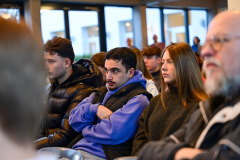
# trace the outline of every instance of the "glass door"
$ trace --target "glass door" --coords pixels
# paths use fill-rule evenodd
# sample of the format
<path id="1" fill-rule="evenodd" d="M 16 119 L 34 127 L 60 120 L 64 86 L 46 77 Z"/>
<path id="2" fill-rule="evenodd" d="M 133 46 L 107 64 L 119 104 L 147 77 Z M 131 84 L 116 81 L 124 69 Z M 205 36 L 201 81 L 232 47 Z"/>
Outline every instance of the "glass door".
<path id="1" fill-rule="evenodd" d="M 55 37 L 59 37 L 66 38 L 65 35 L 66 35 L 65 31 L 64 20 L 64 11 L 62 10 L 51 10 L 41 9 L 41 28 L 43 40 L 44 44 L 45 43 L 49 40 Z"/>
<path id="2" fill-rule="evenodd" d="M 99 22 L 98 22 L 101 17 L 101 8 L 97 7 L 89 7 L 80 5 L 66 4 L 43 3 L 41 9 L 41 25 L 43 41 L 44 43 L 54 37 L 58 37 L 67 38 L 71 40 L 75 54 L 75 60 L 78 60 L 80 58 L 90 58 L 94 54 L 100 52 L 100 39 Z M 103 26 L 103 30 L 105 30 Z"/>

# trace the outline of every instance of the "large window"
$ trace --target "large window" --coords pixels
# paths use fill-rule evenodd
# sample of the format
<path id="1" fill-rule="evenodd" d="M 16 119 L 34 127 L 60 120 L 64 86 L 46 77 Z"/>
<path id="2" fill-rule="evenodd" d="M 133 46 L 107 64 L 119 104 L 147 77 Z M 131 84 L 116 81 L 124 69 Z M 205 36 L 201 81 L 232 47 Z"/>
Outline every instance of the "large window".
<path id="1" fill-rule="evenodd" d="M 16 6 L 0 6 L 0 17 L 4 18 L 5 19 L 13 19 L 19 21 L 20 19 L 20 8 Z M 3 8 L 6 7 L 8 8 Z M 10 7 L 12 8 L 9 8 Z"/>
<path id="2" fill-rule="evenodd" d="M 152 38 L 153 34 L 155 34 L 159 37 L 157 41 L 161 41 L 161 38 L 163 33 L 161 33 L 162 29 L 160 28 L 164 28 L 164 40 L 166 45 L 169 45 L 172 41 L 173 43 L 182 42 L 188 42 L 189 39 L 189 45 L 193 45 L 193 37 L 198 36 L 201 41 L 200 43 L 201 45 L 204 43 L 206 35 L 207 29 L 207 11 L 205 10 L 186 10 L 186 12 L 184 10 L 178 9 L 169 9 L 151 8 L 147 8 L 146 13 L 147 21 L 147 25 L 148 45 L 152 44 L 153 42 Z M 164 11 L 162 16 L 164 20 L 161 19 L 161 16 L 160 11 Z M 188 19 L 188 25 L 184 20 Z M 164 24 L 161 24 L 162 21 L 164 21 Z M 184 13 L 189 13 L 187 18 L 187 15 L 187 14 Z"/>
<path id="3" fill-rule="evenodd" d="M 133 36 L 132 19 L 132 8 L 128 7 L 105 7 L 105 18 L 106 24 L 107 44 L 107 50 L 109 50 L 116 47 L 122 47 L 127 46 L 127 41 L 126 43 L 127 38 L 131 38 L 129 39 L 133 40 Z"/>
<path id="4" fill-rule="evenodd" d="M 150 45 L 154 43 L 153 39 L 153 35 L 157 35 L 158 39 L 159 42 L 163 41 L 161 40 L 161 36 L 160 27 L 161 29 L 160 23 L 161 25 L 160 20 L 160 10 L 155 8 L 148 8 L 146 9 L 147 25 L 147 33 L 148 45 Z"/>
<path id="5" fill-rule="evenodd" d="M 60 37 L 65 38 L 65 34 L 64 19 L 64 12 L 61 10 L 41 10 L 41 26 L 43 39 L 44 43 L 49 40 L 53 38 L 54 37 Z"/>
<path id="6" fill-rule="evenodd" d="M 99 36 L 98 15 L 98 11 L 92 11 L 78 10 L 74 9 L 73 11 L 69 6 L 69 10 L 65 10 L 61 9 L 57 10 L 53 10 L 41 9 L 41 20 L 43 40 L 45 44 L 45 42 L 55 37 L 69 38 L 72 42 L 73 47 L 75 54 L 75 60 L 78 60 L 80 58 L 89 58 L 93 54 L 100 52 Z M 42 8 L 47 8 L 46 6 Z"/>
<path id="7" fill-rule="evenodd" d="M 70 33 L 70 37 L 75 53 L 76 56 L 91 55 L 100 52 L 99 41 L 99 34 L 98 19 L 98 15 L 96 11 L 69 11 L 69 15 Z"/>
<path id="8" fill-rule="evenodd" d="M 169 9 L 165 9 L 163 10 L 164 14 L 164 23 L 165 37 L 166 45 L 168 45 L 172 42 L 176 43 L 179 42 L 186 42 L 185 35 L 185 27 L 184 18 L 184 14 L 183 10 Z"/>
<path id="9" fill-rule="evenodd" d="M 196 36 L 198 36 L 200 40 L 200 44 L 203 45 L 206 37 L 207 27 L 207 12 L 203 10 L 190 10 L 189 13 L 189 32 L 190 44 L 193 45 L 193 38 Z"/>
<path id="10" fill-rule="evenodd" d="M 87 6 L 67 4 L 42 3 L 41 18 L 42 32 L 44 44 L 48 40 L 54 37 L 60 37 L 69 38 L 72 42 L 77 59 L 81 57 L 88 58 L 93 54 L 102 51 L 108 51 L 113 48 L 118 47 L 127 47 L 127 41 L 131 40 L 132 45 L 134 45 L 133 15 L 133 11 L 132 7 L 98 6 Z M 207 12 L 204 10 L 194 10 L 151 8 L 146 8 L 147 35 L 148 45 L 153 44 L 153 36 L 157 34 L 158 42 L 164 41 L 167 46 L 172 42 L 176 43 L 179 42 L 189 42 L 190 46 L 192 43 L 193 37 L 198 36 L 203 44 L 204 42 L 207 29 Z M 188 24 L 184 21 L 188 19 Z M 45 9 L 51 9 L 49 10 L 43 10 Z"/>

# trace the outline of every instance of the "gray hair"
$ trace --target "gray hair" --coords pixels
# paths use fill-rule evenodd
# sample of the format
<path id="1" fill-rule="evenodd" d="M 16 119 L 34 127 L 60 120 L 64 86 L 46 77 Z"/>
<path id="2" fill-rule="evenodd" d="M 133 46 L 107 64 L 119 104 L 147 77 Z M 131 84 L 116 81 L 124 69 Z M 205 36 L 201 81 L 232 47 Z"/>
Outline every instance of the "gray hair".
<path id="1" fill-rule="evenodd" d="M 43 64 L 42 50 L 40 45 L 35 39 L 25 24 L 18 24 L 17 22 L 0 18 L 0 75 L 0 129 L 12 140 L 17 143 L 22 144 L 31 142 L 35 137 L 36 130 L 39 126 L 40 119 L 43 112 L 43 101 L 45 76 Z"/>

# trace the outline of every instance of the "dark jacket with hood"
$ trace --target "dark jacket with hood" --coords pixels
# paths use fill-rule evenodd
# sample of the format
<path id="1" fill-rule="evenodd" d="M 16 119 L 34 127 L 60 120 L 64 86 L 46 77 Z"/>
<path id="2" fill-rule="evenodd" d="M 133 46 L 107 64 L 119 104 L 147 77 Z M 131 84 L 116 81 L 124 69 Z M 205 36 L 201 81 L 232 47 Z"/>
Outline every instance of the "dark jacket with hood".
<path id="1" fill-rule="evenodd" d="M 125 83 L 120 87 L 114 90 L 109 90 L 107 83 L 106 87 L 99 88 L 87 98 L 84 99 L 77 107 L 73 109 L 70 115 L 69 122 L 75 131 L 82 132 L 83 138 L 74 145 L 72 149 L 81 150 L 90 153 L 96 156 L 109 159 L 113 159 L 117 157 L 131 155 L 131 146 L 132 139 L 136 133 L 138 126 L 138 120 L 140 116 L 144 109 L 148 106 L 149 102 L 148 98 L 151 98 L 151 94 L 146 91 L 145 87 L 146 83 L 145 79 L 140 71 L 136 70 L 134 76 Z M 112 111 L 114 113 L 107 119 L 102 119 L 102 120 L 97 117 L 97 112 L 99 105 L 103 105 Z M 96 117 L 98 122 L 96 123 Z"/>
<path id="2" fill-rule="evenodd" d="M 47 102 L 48 112 L 44 120 L 42 132 L 42 138 L 35 141 L 35 146 L 39 149 L 45 147 L 64 147 L 68 145 L 75 137 L 77 133 L 71 128 L 68 121 L 70 112 L 85 98 L 89 96 L 92 92 L 93 88 L 99 87 L 103 85 L 102 75 L 98 67 L 89 60 L 85 59 L 81 59 L 72 65 L 73 72 L 66 81 L 60 84 L 55 80 L 51 82 L 51 85 L 49 93 Z"/>
<path id="3" fill-rule="evenodd" d="M 203 152 L 194 157 L 193 160 L 233 160 L 240 159 L 240 137 L 239 139 L 240 131 L 240 99 L 239 92 L 234 98 L 226 97 L 213 97 L 208 101 L 199 104 L 199 109 L 194 112 L 185 127 L 179 130 L 172 135 L 159 142 L 152 142 L 144 146 L 142 150 L 140 151 L 138 159 L 141 160 L 156 160 L 160 159 L 169 160 L 173 160 L 175 155 L 177 151 L 184 147 L 190 147 L 200 149 L 202 149 Z"/>

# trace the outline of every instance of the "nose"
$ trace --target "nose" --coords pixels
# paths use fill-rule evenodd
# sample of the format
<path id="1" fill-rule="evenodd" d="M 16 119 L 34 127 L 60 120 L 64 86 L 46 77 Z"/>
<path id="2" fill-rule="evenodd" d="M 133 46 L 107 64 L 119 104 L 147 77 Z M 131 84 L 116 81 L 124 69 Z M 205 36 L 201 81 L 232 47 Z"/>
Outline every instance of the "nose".
<path id="1" fill-rule="evenodd" d="M 162 70 L 163 71 L 167 71 L 167 65 L 165 61 L 164 64 L 163 62 L 161 68 Z"/>
<path id="2" fill-rule="evenodd" d="M 145 65 L 147 62 L 147 58 L 144 58 Z"/>
<path id="3" fill-rule="evenodd" d="M 46 60 L 45 63 L 45 69 L 47 69 L 48 71 L 49 67 L 48 62 Z"/>
<path id="4" fill-rule="evenodd" d="M 112 76 L 111 72 L 106 72 L 106 79 L 108 80 L 112 80 Z"/>
<path id="5" fill-rule="evenodd" d="M 208 57 L 212 57 L 215 53 L 215 51 L 214 51 L 212 46 L 210 45 L 212 45 L 211 42 L 207 42 L 206 40 L 206 42 L 203 47 L 202 46 L 201 53 L 202 57 L 207 58 Z"/>

